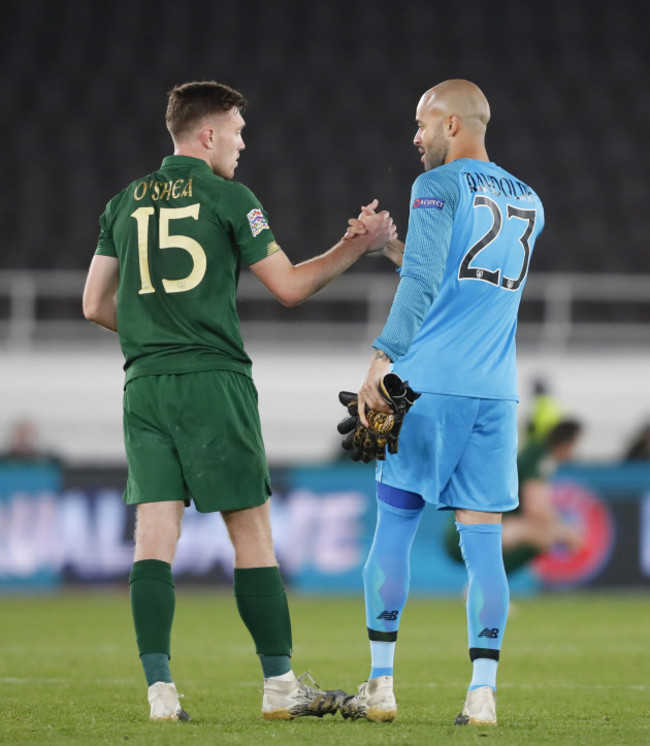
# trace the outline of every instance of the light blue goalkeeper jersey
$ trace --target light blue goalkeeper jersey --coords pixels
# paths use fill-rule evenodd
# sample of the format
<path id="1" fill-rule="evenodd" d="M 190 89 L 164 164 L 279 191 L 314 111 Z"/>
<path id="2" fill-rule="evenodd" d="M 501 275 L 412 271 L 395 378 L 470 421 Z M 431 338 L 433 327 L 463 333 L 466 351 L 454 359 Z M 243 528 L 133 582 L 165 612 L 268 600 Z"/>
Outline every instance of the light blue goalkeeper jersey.
<path id="1" fill-rule="evenodd" d="M 409 223 L 400 282 L 386 325 L 372 346 L 384 351 L 395 361 L 394 370 L 417 391 L 494 399 L 518 399 L 517 387 L 515 338 L 518 310 L 534 244 L 545 223 L 542 202 L 532 189 L 494 163 L 461 158 L 423 174 L 415 180 L 412 190 Z"/>

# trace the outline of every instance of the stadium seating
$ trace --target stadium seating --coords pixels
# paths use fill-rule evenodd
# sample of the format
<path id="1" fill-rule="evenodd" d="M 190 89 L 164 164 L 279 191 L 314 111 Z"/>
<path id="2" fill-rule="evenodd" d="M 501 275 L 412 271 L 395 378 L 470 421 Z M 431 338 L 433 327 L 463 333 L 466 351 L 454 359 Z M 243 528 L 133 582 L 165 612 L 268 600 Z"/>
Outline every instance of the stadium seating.
<path id="1" fill-rule="evenodd" d="M 420 166 L 411 146 L 414 110 L 421 91 L 445 77 L 469 77 L 483 86 L 494 111 L 487 144 L 493 158 L 536 186 L 547 207 L 547 228 L 532 266 L 543 271 L 650 272 L 648 191 L 642 163 L 646 162 L 650 103 L 643 93 L 650 54 L 642 35 L 649 9 L 640 5 L 631 16 L 622 4 L 581 4 L 549 0 L 544 7 L 523 3 L 505 9 L 490 2 L 470 0 L 456 7 L 422 3 L 356 4 L 340 1 L 293 4 L 244 0 L 228 4 L 191 0 L 184 3 L 106 0 L 100 4 L 32 2 L 3 4 L 1 90 L 9 115 L 3 118 L 5 180 L 14 199 L 3 201 L 3 245 L 0 268 L 86 268 L 97 236 L 97 219 L 106 201 L 137 174 L 155 168 L 170 146 L 163 120 L 165 92 L 173 83 L 193 78 L 217 78 L 242 89 L 249 98 L 247 145 L 237 177 L 252 187 L 269 211 L 277 238 L 295 261 L 333 243 L 361 201 L 377 196 L 391 209 L 405 234 L 409 187 Z"/>

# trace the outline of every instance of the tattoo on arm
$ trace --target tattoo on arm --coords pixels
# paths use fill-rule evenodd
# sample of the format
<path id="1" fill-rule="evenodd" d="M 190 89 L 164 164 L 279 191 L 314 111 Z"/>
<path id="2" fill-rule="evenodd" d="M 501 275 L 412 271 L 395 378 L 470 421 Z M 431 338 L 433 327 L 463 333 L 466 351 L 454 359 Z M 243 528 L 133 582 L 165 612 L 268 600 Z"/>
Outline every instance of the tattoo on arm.
<path id="1" fill-rule="evenodd" d="M 392 362 L 391 358 L 384 352 L 381 350 L 376 350 L 374 354 L 373 358 L 377 360 L 381 360 L 389 362 Z"/>

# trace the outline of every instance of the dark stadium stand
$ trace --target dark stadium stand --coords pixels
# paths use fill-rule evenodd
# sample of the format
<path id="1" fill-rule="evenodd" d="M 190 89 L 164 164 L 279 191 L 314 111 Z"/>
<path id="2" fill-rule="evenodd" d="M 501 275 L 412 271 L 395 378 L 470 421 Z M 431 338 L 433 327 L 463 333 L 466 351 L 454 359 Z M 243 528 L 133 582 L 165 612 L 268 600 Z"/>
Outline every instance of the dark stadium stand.
<path id="1" fill-rule="evenodd" d="M 547 227 L 533 260 L 533 270 L 549 272 L 650 272 L 647 162 L 650 128 L 648 6 L 640 3 L 585 3 L 551 0 L 543 4 L 467 0 L 457 4 L 411 3 L 242 1 L 230 3 L 105 0 L 99 3 L 6 0 L 2 5 L 0 29 L 0 94 L 6 106 L 2 124 L 4 192 L 0 222 L 3 234 L 0 268 L 84 269 L 94 249 L 98 218 L 106 201 L 138 174 L 155 168 L 171 146 L 163 122 L 165 92 L 173 83 L 195 78 L 217 78 L 242 89 L 250 100 L 245 152 L 237 176 L 254 190 L 271 215 L 273 231 L 294 261 L 332 244 L 361 202 L 377 195 L 395 216 L 404 236 L 410 184 L 421 168 L 412 146 L 414 110 L 421 92 L 446 77 L 467 77 L 481 85 L 492 104 L 493 119 L 487 137 L 491 157 L 535 186 L 547 206 Z M 370 265 L 361 263 L 353 271 L 363 272 Z"/>

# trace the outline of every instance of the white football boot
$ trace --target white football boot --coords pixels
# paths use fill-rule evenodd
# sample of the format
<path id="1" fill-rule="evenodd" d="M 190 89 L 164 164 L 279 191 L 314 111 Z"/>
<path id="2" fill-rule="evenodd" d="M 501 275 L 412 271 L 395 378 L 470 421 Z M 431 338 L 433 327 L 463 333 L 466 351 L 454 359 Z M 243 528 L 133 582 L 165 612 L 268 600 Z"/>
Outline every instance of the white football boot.
<path id="1" fill-rule="evenodd" d="M 397 706 L 393 691 L 393 676 L 381 676 L 370 679 L 359 686 L 357 694 L 351 695 L 344 699 L 340 707 L 341 713 L 345 719 L 358 719 L 363 718 L 376 722 L 392 722 L 397 716 Z"/>
<path id="2" fill-rule="evenodd" d="M 179 702 L 179 698 L 184 696 L 178 693 L 174 683 L 157 682 L 148 687 L 148 701 L 151 707 L 150 714 L 150 720 L 165 721 L 188 721 L 191 719 L 188 713 L 184 711 Z"/>
<path id="3" fill-rule="evenodd" d="M 264 679 L 264 690 L 262 708 L 263 718 L 270 720 L 290 720 L 298 717 L 309 716 L 322 717 L 327 714 L 335 715 L 341 702 L 346 695 L 342 690 L 321 690 L 308 672 L 291 681 L 283 681 L 273 677 Z M 304 680 L 308 676 L 314 687 L 307 685 Z"/>
<path id="4" fill-rule="evenodd" d="M 495 692 L 490 686 L 483 686 L 468 692 L 465 701 L 462 712 L 457 715 L 454 721 L 454 725 L 497 725 L 496 704 L 496 697 Z"/>

